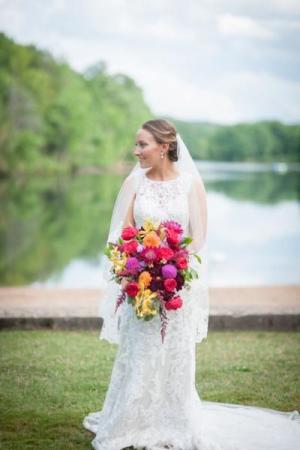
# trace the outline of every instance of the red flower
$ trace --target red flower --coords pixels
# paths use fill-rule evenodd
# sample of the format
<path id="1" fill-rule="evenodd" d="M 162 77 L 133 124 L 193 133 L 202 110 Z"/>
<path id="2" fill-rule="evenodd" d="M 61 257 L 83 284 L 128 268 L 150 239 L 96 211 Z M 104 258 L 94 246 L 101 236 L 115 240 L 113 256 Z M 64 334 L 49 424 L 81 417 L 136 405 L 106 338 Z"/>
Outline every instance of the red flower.
<path id="1" fill-rule="evenodd" d="M 150 247 L 146 247 L 141 251 L 140 256 L 148 263 L 153 263 L 153 262 L 158 260 L 159 258 L 159 252 L 157 247 L 152 247 L 148 246 Z"/>
<path id="2" fill-rule="evenodd" d="M 131 282 L 130 282 L 126 285 L 125 292 L 131 297 L 135 297 L 138 293 L 140 289 L 138 283 L 137 283 L 133 281 Z"/>
<path id="3" fill-rule="evenodd" d="M 129 240 L 136 236 L 138 233 L 138 229 L 132 226 L 128 226 L 128 227 L 123 228 L 121 235 L 122 239 L 125 240 Z"/>
<path id="4" fill-rule="evenodd" d="M 127 242 L 122 245 L 122 250 L 127 253 L 130 254 L 135 254 L 137 250 L 138 244 L 139 243 L 135 240 L 130 240 L 132 241 Z"/>
<path id="5" fill-rule="evenodd" d="M 166 230 L 167 240 L 170 245 L 177 245 L 181 240 L 181 235 L 179 234 L 175 231 L 171 229 L 168 229 Z"/>
<path id="6" fill-rule="evenodd" d="M 173 257 L 174 255 L 174 254 L 173 250 L 168 247 L 161 247 L 157 250 L 159 250 L 159 258 L 161 259 L 165 259 L 167 261 Z"/>
<path id="7" fill-rule="evenodd" d="M 175 310 L 181 307 L 183 302 L 181 297 L 179 296 L 175 296 L 170 300 L 166 302 L 165 303 L 165 308 L 168 310 Z"/>
<path id="8" fill-rule="evenodd" d="M 177 222 L 172 220 L 165 220 L 167 221 L 163 221 L 162 224 L 163 226 L 170 230 L 172 230 L 179 234 L 182 234 L 183 232 L 182 226 Z"/>
<path id="9" fill-rule="evenodd" d="M 165 289 L 169 292 L 173 292 L 175 289 L 177 285 L 177 283 L 175 279 L 172 279 L 168 278 L 164 280 L 164 285 Z"/>
<path id="10" fill-rule="evenodd" d="M 174 255 L 174 258 L 177 259 L 180 257 L 186 257 L 188 260 L 189 255 L 189 251 L 187 249 L 183 248 L 179 248 L 178 251 L 177 249 Z"/>
<path id="11" fill-rule="evenodd" d="M 188 263 L 186 258 L 184 257 L 179 257 L 176 261 L 176 266 L 180 269 L 186 269 L 188 267 Z"/>

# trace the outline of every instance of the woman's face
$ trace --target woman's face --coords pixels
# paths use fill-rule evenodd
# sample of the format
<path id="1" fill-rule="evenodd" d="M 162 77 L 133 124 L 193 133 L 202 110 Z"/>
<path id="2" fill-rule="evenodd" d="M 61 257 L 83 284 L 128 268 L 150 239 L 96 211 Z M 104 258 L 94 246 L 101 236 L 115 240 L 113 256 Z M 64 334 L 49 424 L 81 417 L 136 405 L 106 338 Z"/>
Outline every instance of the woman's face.
<path id="1" fill-rule="evenodd" d="M 136 137 L 134 153 L 139 159 L 141 168 L 145 168 L 152 167 L 160 164 L 161 158 L 160 152 L 165 150 L 163 145 L 157 143 L 151 133 L 142 128 L 137 131 Z"/>

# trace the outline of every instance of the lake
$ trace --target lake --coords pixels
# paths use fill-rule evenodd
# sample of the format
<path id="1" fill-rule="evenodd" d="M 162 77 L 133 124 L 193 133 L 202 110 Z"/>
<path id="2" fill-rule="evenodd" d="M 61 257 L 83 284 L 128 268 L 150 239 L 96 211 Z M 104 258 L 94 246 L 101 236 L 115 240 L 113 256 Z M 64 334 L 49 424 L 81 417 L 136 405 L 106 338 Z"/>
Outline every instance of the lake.
<path id="1" fill-rule="evenodd" d="M 101 265 L 113 203 L 124 176 L 116 175 L 83 174 L 75 176 L 55 176 L 43 177 L 35 176 L 1 181 L 1 286 L 64 287 L 101 287 L 102 278 Z M 209 285 L 213 287 L 222 286 L 243 286 L 289 284 L 300 284 L 300 164 L 289 165 L 282 163 L 267 164 L 245 163 L 229 163 L 202 161 L 196 163 L 206 186 L 208 210 Z"/>

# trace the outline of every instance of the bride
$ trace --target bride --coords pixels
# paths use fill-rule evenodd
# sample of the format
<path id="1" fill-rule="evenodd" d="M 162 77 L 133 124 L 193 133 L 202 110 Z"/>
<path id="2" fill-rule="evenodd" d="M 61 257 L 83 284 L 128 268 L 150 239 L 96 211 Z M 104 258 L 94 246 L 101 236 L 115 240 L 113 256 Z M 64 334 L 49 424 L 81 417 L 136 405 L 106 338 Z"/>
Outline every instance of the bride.
<path id="1" fill-rule="evenodd" d="M 146 121 L 137 132 L 134 153 L 139 161 L 124 181 L 115 203 L 107 242 L 117 240 L 123 227 L 130 225 L 140 227 L 146 218 L 157 220 L 175 220 L 181 224 L 185 234 L 193 238 L 189 248 L 201 257 L 201 263 L 193 257 L 191 263 L 199 274 L 199 278 L 193 280 L 190 291 L 184 288 L 179 292 L 184 301 L 182 308 L 168 312 L 168 322 L 165 339 L 161 341 L 159 315 L 147 322 L 138 320 L 131 305 L 125 302 L 114 312 L 116 298 L 125 287 L 125 282 L 121 287 L 111 279 L 110 263 L 107 257 L 104 264 L 104 277 L 106 281 L 106 290 L 99 312 L 104 321 L 99 338 L 119 344 L 102 410 L 90 413 L 84 417 L 83 426 L 95 434 L 91 447 L 97 450 L 120 450 L 128 447 L 149 450 L 296 450 L 300 442 L 300 416 L 298 411 L 284 412 L 258 407 L 201 400 L 195 386 L 195 345 L 207 337 L 209 306 L 207 274 L 207 209 L 205 188 L 201 177 L 183 141 L 171 122 L 161 119 Z"/>

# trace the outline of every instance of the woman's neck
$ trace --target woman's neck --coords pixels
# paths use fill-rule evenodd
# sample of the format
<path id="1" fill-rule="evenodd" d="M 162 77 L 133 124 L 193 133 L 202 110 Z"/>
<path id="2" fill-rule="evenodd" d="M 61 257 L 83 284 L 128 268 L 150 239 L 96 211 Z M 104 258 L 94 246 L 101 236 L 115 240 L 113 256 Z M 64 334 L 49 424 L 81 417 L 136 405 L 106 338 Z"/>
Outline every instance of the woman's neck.
<path id="1" fill-rule="evenodd" d="M 159 181 L 164 181 L 175 178 L 179 175 L 179 172 L 175 170 L 173 166 L 168 165 L 168 166 L 156 168 L 157 167 L 151 167 L 146 173 L 148 178 Z"/>

